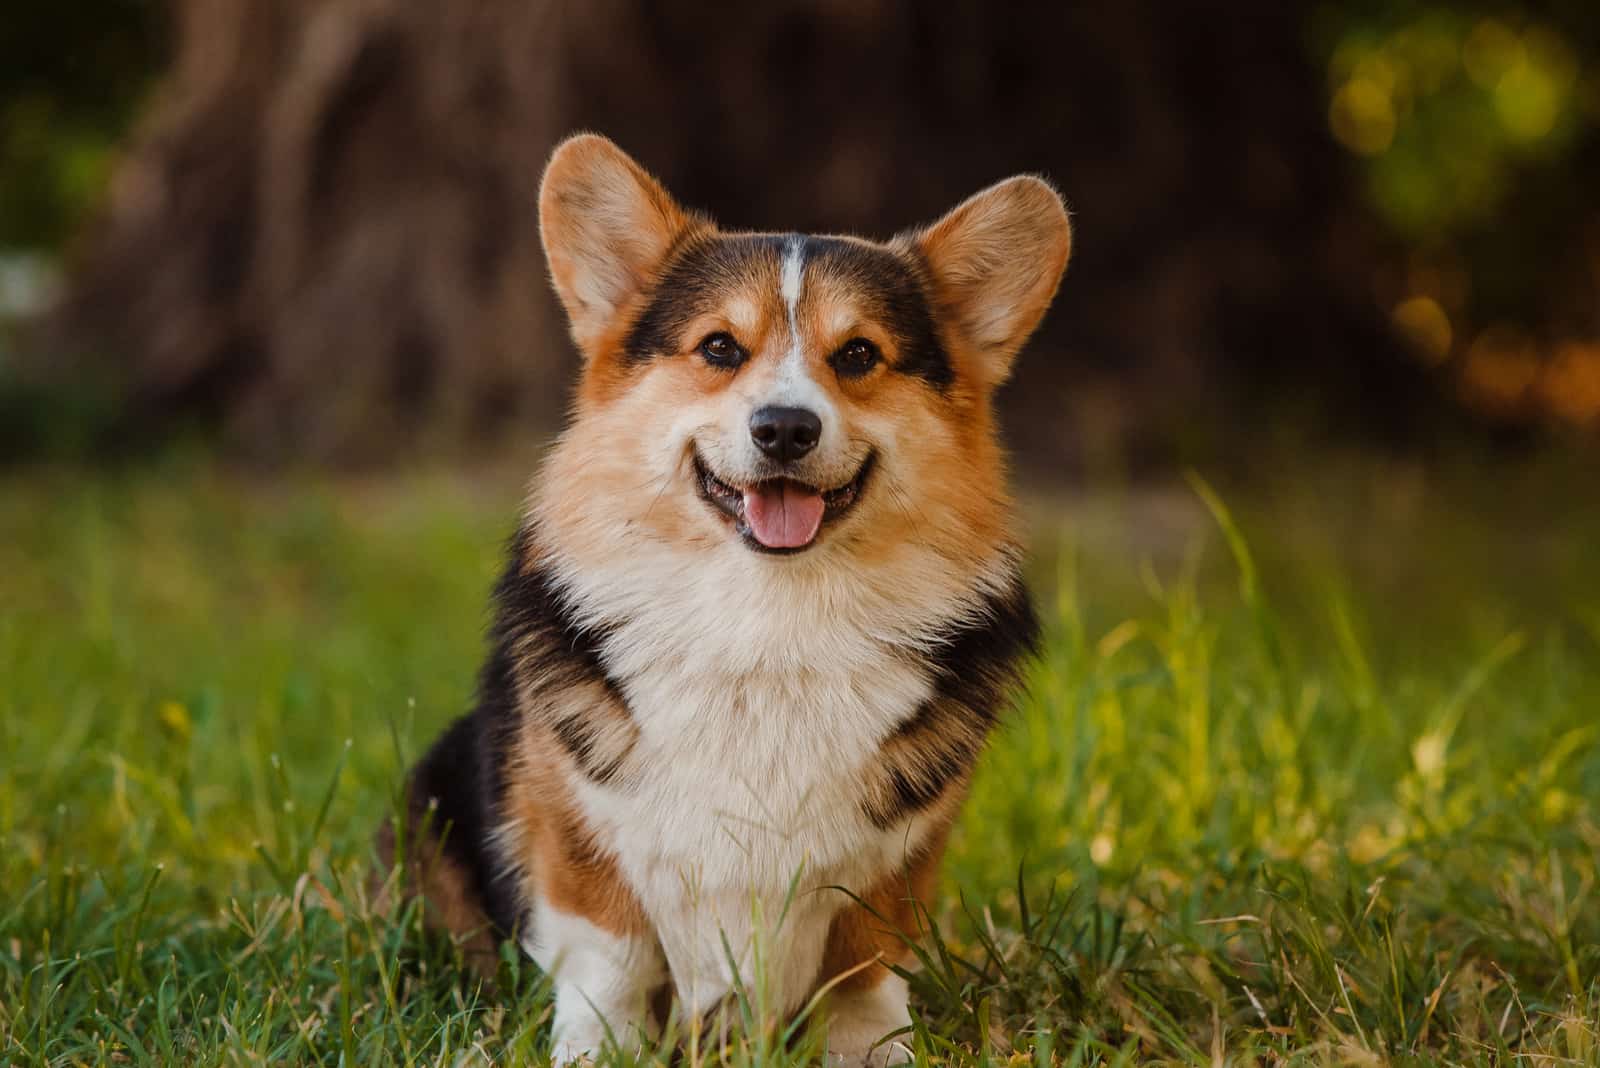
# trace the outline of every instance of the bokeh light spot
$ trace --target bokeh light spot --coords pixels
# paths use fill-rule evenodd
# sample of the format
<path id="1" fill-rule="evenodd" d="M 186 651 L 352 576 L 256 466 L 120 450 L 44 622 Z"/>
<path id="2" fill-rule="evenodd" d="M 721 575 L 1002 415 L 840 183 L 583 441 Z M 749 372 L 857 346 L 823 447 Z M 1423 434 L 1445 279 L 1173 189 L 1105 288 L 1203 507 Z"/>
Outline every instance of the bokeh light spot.
<path id="1" fill-rule="evenodd" d="M 1391 313 L 1395 325 L 1427 363 L 1438 365 L 1450 355 L 1453 336 L 1452 328 L 1448 315 L 1437 301 L 1430 296 L 1416 295 L 1401 301 Z"/>
<path id="2" fill-rule="evenodd" d="M 1553 357 L 1544 368 L 1539 383 L 1540 398 L 1545 408 L 1561 420 L 1582 427 L 1588 427 L 1600 423 L 1600 342 L 1568 342 L 1557 347 Z"/>
<path id="3" fill-rule="evenodd" d="M 1462 385 L 1467 401 L 1491 417 L 1508 417 L 1521 414 L 1528 404 L 1532 390 L 1540 375 L 1540 358 L 1531 340 L 1520 331 L 1508 326 L 1498 325 L 1486 330 L 1471 343 L 1462 370 Z"/>
<path id="4" fill-rule="evenodd" d="M 1336 138 L 1350 150 L 1362 155 L 1378 155 L 1387 150 L 1393 141 L 1396 129 L 1396 116 L 1390 92 L 1374 78 L 1356 76 L 1340 88 L 1332 102 L 1330 113 L 1331 126 Z"/>
<path id="5" fill-rule="evenodd" d="M 1525 62 L 1524 45 L 1519 35 L 1502 21 L 1490 18 L 1480 21 L 1467 37 L 1463 47 L 1463 62 L 1469 76 L 1484 89 L 1493 90 L 1505 74 L 1514 67 Z"/>

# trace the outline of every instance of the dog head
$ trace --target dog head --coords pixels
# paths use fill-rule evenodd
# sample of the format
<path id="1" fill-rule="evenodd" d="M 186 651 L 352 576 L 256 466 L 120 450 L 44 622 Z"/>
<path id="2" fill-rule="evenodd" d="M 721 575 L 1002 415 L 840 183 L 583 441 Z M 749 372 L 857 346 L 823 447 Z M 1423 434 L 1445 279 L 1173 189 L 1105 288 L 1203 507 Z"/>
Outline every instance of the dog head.
<path id="1" fill-rule="evenodd" d="M 584 362 L 574 417 L 546 470 L 548 510 L 567 537 L 600 544 L 665 546 L 683 553 L 753 554 L 771 568 L 821 566 L 845 553 L 857 561 L 893 555 L 915 543 L 945 558 L 978 556 L 1007 538 L 1003 463 L 993 430 L 992 397 L 1051 301 L 1070 254 L 1069 216 L 1053 188 L 1038 177 L 1013 177 L 978 193 L 930 226 L 881 243 L 853 237 L 730 232 L 681 207 L 643 168 L 602 136 L 579 135 L 558 147 L 546 171 L 540 195 L 541 230 L 553 280 Z"/>

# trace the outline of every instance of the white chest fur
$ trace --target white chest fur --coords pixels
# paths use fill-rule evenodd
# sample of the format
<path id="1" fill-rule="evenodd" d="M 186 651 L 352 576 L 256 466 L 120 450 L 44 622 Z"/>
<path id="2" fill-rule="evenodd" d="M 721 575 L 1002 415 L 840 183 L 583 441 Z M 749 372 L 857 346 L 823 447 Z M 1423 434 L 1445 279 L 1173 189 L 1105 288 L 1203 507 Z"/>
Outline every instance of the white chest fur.
<path id="1" fill-rule="evenodd" d="M 779 656 L 771 663 L 730 667 L 706 656 L 708 643 L 649 642 L 656 654 L 646 667 L 621 651 L 607 660 L 643 670 L 618 672 L 638 731 L 627 782 L 614 788 L 585 784 L 578 793 L 586 818 L 612 853 L 655 924 L 681 994 L 689 1005 L 707 1006 L 726 992 L 734 978 L 729 951 L 746 980 L 757 952 L 774 1001 L 789 1008 L 806 994 L 817 970 L 832 915 L 849 900 L 834 885 L 862 891 L 920 843 L 920 828 L 900 826 L 886 831 L 873 826 L 860 810 L 860 772 L 884 740 L 928 695 L 930 682 L 914 662 L 858 635 L 847 651 L 835 645 L 833 661 Z M 608 651 L 638 649 L 643 637 L 624 624 L 607 641 Z"/>

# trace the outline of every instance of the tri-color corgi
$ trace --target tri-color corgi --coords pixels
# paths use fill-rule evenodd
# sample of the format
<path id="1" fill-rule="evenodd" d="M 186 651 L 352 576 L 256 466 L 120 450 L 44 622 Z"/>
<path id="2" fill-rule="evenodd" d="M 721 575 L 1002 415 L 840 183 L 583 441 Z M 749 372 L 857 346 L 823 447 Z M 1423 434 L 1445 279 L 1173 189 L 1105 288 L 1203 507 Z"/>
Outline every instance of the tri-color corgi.
<path id="1" fill-rule="evenodd" d="M 583 363 L 572 419 L 538 475 L 496 595 L 492 645 L 475 709 L 451 727 L 413 770 L 408 785 L 404 876 L 434 921 L 480 950 L 513 937 L 553 980 L 555 1057 L 560 1063 L 653 1034 L 663 991 L 674 993 L 686 1021 L 714 1010 L 762 959 L 767 1002 L 795 1012 L 824 987 L 829 1052 L 850 1064 L 906 1058 L 907 983 L 888 966 L 903 964 L 973 766 L 1036 637 L 1037 623 L 1022 579 L 991 399 L 1052 299 L 1070 253 L 1069 219 L 1056 192 L 1038 177 L 1014 177 L 980 192 L 929 227 L 880 243 L 854 237 L 730 232 L 681 207 L 638 164 L 602 136 L 577 135 L 556 149 L 539 191 L 542 242 Z"/>

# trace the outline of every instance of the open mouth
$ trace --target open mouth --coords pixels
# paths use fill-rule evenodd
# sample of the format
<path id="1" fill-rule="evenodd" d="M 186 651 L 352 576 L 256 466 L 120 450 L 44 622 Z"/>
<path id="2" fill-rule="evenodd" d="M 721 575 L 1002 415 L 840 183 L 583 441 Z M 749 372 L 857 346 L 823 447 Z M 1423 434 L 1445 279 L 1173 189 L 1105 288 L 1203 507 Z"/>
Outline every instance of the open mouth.
<path id="1" fill-rule="evenodd" d="M 737 532 L 750 548 L 769 553 L 797 553 L 813 545 L 823 525 L 844 515 L 860 498 L 876 456 L 870 453 L 850 482 L 827 491 L 790 478 L 766 479 L 741 489 L 714 476 L 696 450 L 693 461 L 701 497 L 733 521 Z"/>

